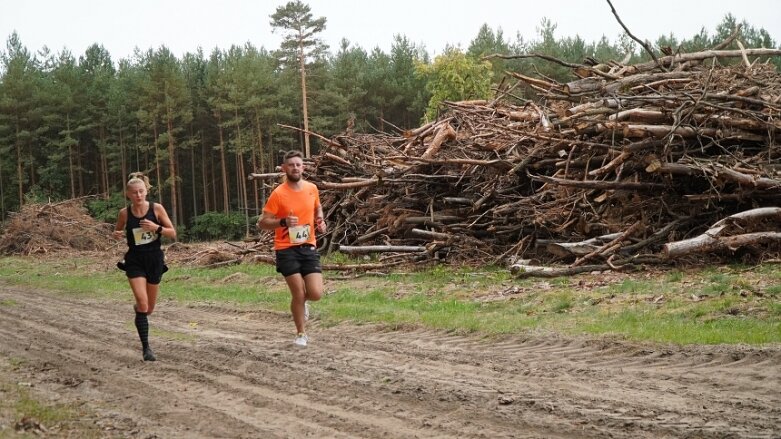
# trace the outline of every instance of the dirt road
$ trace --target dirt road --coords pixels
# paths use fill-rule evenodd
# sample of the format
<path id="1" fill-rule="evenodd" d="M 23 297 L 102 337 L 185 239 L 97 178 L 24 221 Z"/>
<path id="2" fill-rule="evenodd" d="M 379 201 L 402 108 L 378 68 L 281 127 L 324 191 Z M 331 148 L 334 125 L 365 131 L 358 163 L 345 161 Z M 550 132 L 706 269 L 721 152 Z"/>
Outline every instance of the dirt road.
<path id="1" fill-rule="evenodd" d="M 345 325 L 328 328 L 312 323 L 310 346 L 304 349 L 293 346 L 289 316 L 267 312 L 248 312 L 204 305 L 187 307 L 164 301 L 150 319 L 157 362 L 143 363 L 128 301 L 101 301 L 0 285 L 0 359 L 17 364 L 14 372 L 28 381 L 34 391 L 57 402 L 77 404 L 90 412 L 107 436 L 177 438 L 237 438 L 314 437 L 345 438 L 596 437 L 638 438 L 647 437 L 781 437 L 781 348 L 711 347 L 678 348 L 620 342 L 535 336 L 493 341 L 421 330 L 392 331 L 378 327 Z"/>

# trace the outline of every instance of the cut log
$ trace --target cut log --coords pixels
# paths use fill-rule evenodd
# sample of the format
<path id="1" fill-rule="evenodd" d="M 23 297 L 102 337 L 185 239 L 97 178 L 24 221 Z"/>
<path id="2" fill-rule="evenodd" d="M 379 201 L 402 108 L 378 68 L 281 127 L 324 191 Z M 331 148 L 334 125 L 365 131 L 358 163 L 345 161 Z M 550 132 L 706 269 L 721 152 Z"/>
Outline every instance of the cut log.
<path id="1" fill-rule="evenodd" d="M 437 232 L 414 228 L 409 232 L 414 236 L 429 239 L 437 240 L 446 241 L 453 239 L 453 235 Z"/>
<path id="2" fill-rule="evenodd" d="M 577 274 L 595 271 L 599 271 L 610 270 L 609 266 L 605 264 L 599 265 L 585 265 L 574 267 L 562 267 L 540 266 L 521 264 L 513 264 L 510 269 L 511 273 L 517 278 L 534 277 L 543 277 L 550 278 Z"/>
<path id="3" fill-rule="evenodd" d="M 250 173 L 248 177 L 249 180 L 260 179 L 269 179 L 280 178 L 285 175 L 283 174 L 285 173 L 276 172 L 272 173 Z"/>
<path id="4" fill-rule="evenodd" d="M 388 253 L 392 252 L 397 253 L 417 253 L 426 251 L 426 247 L 420 246 L 405 246 L 383 245 L 352 246 L 340 245 L 338 249 L 340 252 L 348 254 L 357 254 L 380 253 Z"/>
<path id="5" fill-rule="evenodd" d="M 598 250 L 600 246 L 617 238 L 623 234 L 620 232 L 596 237 L 584 241 L 568 243 L 561 242 L 553 243 L 547 243 L 545 247 L 547 251 L 559 257 L 576 256 L 582 256 Z"/>
<path id="6" fill-rule="evenodd" d="M 768 207 L 748 210 L 727 217 L 715 223 L 709 230 L 694 238 L 668 243 L 663 246 L 663 254 L 668 258 L 676 258 L 693 253 L 704 253 L 716 251 L 733 250 L 743 246 L 760 244 L 781 239 L 781 233 L 772 231 L 745 233 L 732 236 L 723 236 L 736 225 L 738 230 L 743 230 L 747 225 L 769 220 L 781 225 L 781 207 Z"/>
<path id="7" fill-rule="evenodd" d="M 536 175 L 531 177 L 534 179 L 559 185 L 589 189 L 616 190 L 624 189 L 627 190 L 653 190 L 663 188 L 664 185 L 656 183 L 619 182 L 603 181 L 586 181 L 570 180 Z"/>
<path id="8" fill-rule="evenodd" d="M 663 250 L 664 255 L 668 258 L 677 258 L 694 253 L 705 253 L 721 251 L 734 251 L 742 247 L 749 246 L 754 246 L 767 243 L 781 243 L 781 232 L 757 232 L 745 234 L 723 237 L 713 237 L 707 234 L 700 235 L 691 239 L 665 244 Z"/>
<path id="9" fill-rule="evenodd" d="M 456 137 L 456 132 L 449 123 L 445 123 L 443 126 L 439 127 L 431 143 L 425 152 L 422 154 L 421 159 L 429 159 L 433 157 L 441 147 L 443 143 Z"/>

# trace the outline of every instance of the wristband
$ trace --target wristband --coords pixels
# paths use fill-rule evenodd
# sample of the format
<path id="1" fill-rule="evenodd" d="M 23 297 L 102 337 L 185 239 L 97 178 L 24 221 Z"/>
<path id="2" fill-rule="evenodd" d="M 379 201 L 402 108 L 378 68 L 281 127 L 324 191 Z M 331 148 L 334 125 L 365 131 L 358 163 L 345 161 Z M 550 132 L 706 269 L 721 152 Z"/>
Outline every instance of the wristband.
<path id="1" fill-rule="evenodd" d="M 287 223 L 286 218 L 281 218 L 283 219 L 280 219 L 279 223 L 281 227 L 287 227 Z"/>
<path id="2" fill-rule="evenodd" d="M 161 235 L 163 230 L 163 226 L 161 225 L 159 225 L 156 231 L 157 234 L 160 235 Z"/>

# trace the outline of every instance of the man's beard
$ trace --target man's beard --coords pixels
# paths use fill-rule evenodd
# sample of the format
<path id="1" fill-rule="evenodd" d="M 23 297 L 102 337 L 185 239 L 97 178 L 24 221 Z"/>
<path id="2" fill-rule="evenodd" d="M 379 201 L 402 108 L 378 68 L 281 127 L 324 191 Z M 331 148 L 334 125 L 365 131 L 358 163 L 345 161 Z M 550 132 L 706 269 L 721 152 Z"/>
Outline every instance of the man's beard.
<path id="1" fill-rule="evenodd" d="M 287 179 L 292 182 L 297 182 L 301 180 L 301 174 L 297 175 L 287 174 Z"/>

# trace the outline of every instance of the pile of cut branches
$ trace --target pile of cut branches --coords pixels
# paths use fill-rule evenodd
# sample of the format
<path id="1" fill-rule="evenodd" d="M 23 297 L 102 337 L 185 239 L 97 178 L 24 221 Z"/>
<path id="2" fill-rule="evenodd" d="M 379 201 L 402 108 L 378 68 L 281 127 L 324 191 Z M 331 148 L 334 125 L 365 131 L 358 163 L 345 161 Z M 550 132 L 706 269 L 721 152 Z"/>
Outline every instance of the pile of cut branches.
<path id="1" fill-rule="evenodd" d="M 3 233 L 0 237 L 0 254 L 9 255 L 24 255 L 58 253 L 73 251 L 93 251 L 102 252 L 116 245 L 118 241 L 111 239 L 112 225 L 99 222 L 90 216 L 84 206 L 84 198 L 78 198 L 55 203 L 34 203 L 26 204 L 17 212 L 12 213 L 4 225 Z"/>
<path id="2" fill-rule="evenodd" d="M 760 257 L 778 249 L 781 226 L 781 210 L 761 210 L 754 222 L 752 209 L 781 206 L 781 150 L 776 139 L 781 130 L 781 75 L 768 62 L 749 61 L 753 57 L 781 56 L 780 50 L 752 49 L 741 51 L 716 50 L 665 57 L 645 64 L 570 65 L 580 80 L 563 83 L 511 73 L 518 82 L 502 92 L 508 97 L 514 87 L 530 87 L 539 98 L 517 106 L 500 97 L 492 101 L 447 102 L 439 120 L 402 134 L 347 134 L 334 137 L 314 160 L 308 178 L 319 186 L 330 229 L 322 244 L 328 249 L 351 254 L 381 253 L 380 262 L 442 260 L 479 264 L 526 260 L 516 265 L 518 273 L 533 271 L 534 264 L 559 263 L 572 271 L 617 269 L 639 263 L 659 263 L 686 256 L 721 255 L 734 257 L 737 251 Z M 708 246 L 673 246 L 676 241 L 695 238 L 735 214 L 742 214 Z M 744 57 L 743 65 L 722 66 L 723 58 Z M 725 238 L 746 235 L 726 243 Z"/>

